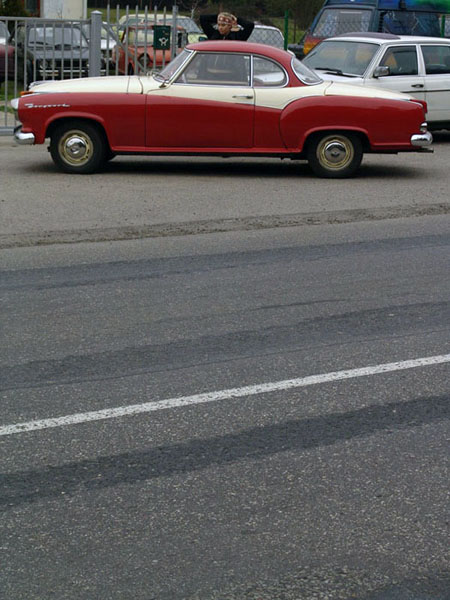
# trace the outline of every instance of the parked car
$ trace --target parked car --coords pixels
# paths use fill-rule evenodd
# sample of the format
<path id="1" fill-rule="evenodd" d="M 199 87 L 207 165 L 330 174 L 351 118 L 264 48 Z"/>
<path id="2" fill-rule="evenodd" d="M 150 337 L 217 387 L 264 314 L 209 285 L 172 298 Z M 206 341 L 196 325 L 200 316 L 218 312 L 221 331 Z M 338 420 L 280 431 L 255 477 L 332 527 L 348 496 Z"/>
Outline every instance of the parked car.
<path id="1" fill-rule="evenodd" d="M 101 29 L 101 44 L 102 62 L 105 66 L 111 62 L 112 52 L 116 45 L 118 41 L 117 37 L 109 23 L 103 21 Z M 90 41 L 90 30 L 91 26 L 90 23 L 83 23 L 82 26 L 82 30 L 87 40 Z"/>
<path id="2" fill-rule="evenodd" d="M 185 30 L 187 34 L 187 43 L 193 43 L 207 39 L 204 33 L 194 20 L 188 16 L 178 15 L 176 20 L 177 26 L 181 26 Z M 164 23 L 171 26 L 173 21 L 171 16 L 166 15 L 166 18 L 164 22 L 164 15 L 159 13 L 158 12 L 157 18 L 159 22 Z"/>
<path id="3" fill-rule="evenodd" d="M 256 24 L 248 40 L 250 42 L 265 44 L 273 46 L 279 48 L 284 49 L 284 37 L 282 31 L 276 27 L 260 24 Z"/>
<path id="4" fill-rule="evenodd" d="M 122 74 L 146 73 L 166 65 L 171 59 L 171 42 L 170 35 L 166 40 L 166 49 L 159 49 L 154 47 L 154 30 L 155 24 L 149 24 L 147 25 L 135 25 L 127 27 L 123 32 L 120 39 L 120 43 L 113 49 L 112 58 L 113 64 L 117 64 L 118 72 Z M 178 48 L 183 48 L 186 44 L 186 32 L 180 27 L 178 27 Z"/>
<path id="5" fill-rule="evenodd" d="M 79 25 L 60 22 L 38 24 L 33 21 L 27 21 L 19 24 L 16 31 L 11 37 L 9 42 L 17 51 L 19 72 L 26 70 L 28 81 L 84 76 L 88 75 L 89 47 L 88 42 Z M 26 67 L 23 66 L 26 61 Z"/>
<path id="6" fill-rule="evenodd" d="M 235 41 L 205 41 L 188 46 L 160 72 L 150 76 L 88 78 L 32 85 L 28 94 L 13 100 L 12 105 L 21 124 L 15 131 L 15 138 L 19 144 L 41 144 L 50 137 L 50 154 L 60 170 L 70 173 L 93 173 L 115 154 L 148 154 L 236 156 L 264 156 L 306 160 L 317 175 L 324 177 L 345 177 L 355 174 L 364 153 L 388 153 L 426 151 L 432 140 L 425 121 L 426 103 L 412 97 L 380 89 L 324 81 L 289 52 L 269 46 Z"/>
<path id="7" fill-rule="evenodd" d="M 313 69 L 325 80 L 341 82 L 349 82 L 355 85 L 374 86 L 388 90 L 404 92 L 428 103 L 427 121 L 430 129 L 450 128 L 450 39 L 442 38 L 403 36 L 388 34 L 366 33 L 345 35 L 327 39 L 315 47 L 303 60 L 304 64 Z"/>
<path id="8" fill-rule="evenodd" d="M 290 49 L 300 58 L 307 55 L 318 43 L 324 39 L 354 32 L 379 32 L 405 35 L 428 36 L 437 37 L 441 35 L 441 14 L 450 11 L 450 5 L 448 0 L 324 0 L 323 4 L 310 25 L 298 43 L 288 45 Z"/>
<path id="9" fill-rule="evenodd" d="M 6 24 L 6 22 L 2 21 L 0 21 L 0 45 L 5 45 L 9 37 L 9 33 Z"/>
<path id="10" fill-rule="evenodd" d="M 151 11 L 146 14 L 144 13 L 130 13 L 121 17 L 118 22 L 117 30 L 119 34 L 125 30 L 126 26 L 151 24 L 156 22 L 159 25 L 165 25 L 172 26 L 173 19 L 171 13 L 156 13 Z M 182 27 L 187 33 L 187 43 L 193 43 L 207 39 L 202 30 L 192 18 L 182 15 L 177 15 L 176 22 L 178 27 Z"/>
<path id="11" fill-rule="evenodd" d="M 10 81 L 14 81 L 15 66 L 14 63 L 14 49 L 12 46 L 8 46 L 4 44 L 0 44 L 0 85 L 6 80 Z"/>

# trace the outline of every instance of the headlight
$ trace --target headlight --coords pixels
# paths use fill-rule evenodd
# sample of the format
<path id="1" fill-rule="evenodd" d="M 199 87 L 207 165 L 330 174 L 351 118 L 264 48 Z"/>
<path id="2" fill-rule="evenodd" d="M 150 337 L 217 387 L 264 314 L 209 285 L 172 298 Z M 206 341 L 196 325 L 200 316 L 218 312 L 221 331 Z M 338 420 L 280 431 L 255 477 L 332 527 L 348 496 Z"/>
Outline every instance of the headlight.
<path id="1" fill-rule="evenodd" d="M 16 117 L 17 119 L 18 113 L 18 108 L 19 98 L 15 98 L 10 101 L 10 104 L 13 110 Z"/>

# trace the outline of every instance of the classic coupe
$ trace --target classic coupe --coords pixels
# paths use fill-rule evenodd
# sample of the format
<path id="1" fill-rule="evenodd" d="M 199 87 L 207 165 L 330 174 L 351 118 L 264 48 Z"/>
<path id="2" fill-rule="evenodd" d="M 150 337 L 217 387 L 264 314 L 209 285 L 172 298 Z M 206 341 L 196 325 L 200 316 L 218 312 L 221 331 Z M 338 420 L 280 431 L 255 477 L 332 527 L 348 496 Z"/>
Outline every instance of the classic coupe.
<path id="1" fill-rule="evenodd" d="M 58 168 L 69 173 L 93 173 L 116 154 L 248 156 L 274 157 L 306 160 L 317 176 L 341 178 L 351 176 L 357 171 L 364 153 L 393 153 L 429 150 L 432 139 L 425 120 L 426 103 L 408 95 L 384 90 L 324 81 L 287 51 L 265 45 L 233 41 L 204 41 L 188 46 L 159 73 L 143 76 L 117 76 L 37 83 L 22 96 L 11 101 L 21 125 L 16 128 L 14 136 L 18 144 L 41 144 L 49 137 L 51 155 Z"/>

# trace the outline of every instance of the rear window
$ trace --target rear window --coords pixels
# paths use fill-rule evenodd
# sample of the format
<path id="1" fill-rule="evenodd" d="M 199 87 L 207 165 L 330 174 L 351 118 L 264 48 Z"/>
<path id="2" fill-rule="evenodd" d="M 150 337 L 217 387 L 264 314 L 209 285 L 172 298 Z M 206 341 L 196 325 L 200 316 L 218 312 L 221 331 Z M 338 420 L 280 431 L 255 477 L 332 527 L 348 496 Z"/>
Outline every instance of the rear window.
<path id="1" fill-rule="evenodd" d="M 391 33 L 401 35 L 409 35 L 441 37 L 441 27 L 440 18 L 437 13 L 431 13 L 416 11 L 388 11 L 383 15 L 382 28 L 383 32 Z"/>
<path id="2" fill-rule="evenodd" d="M 297 58 L 295 56 L 292 60 L 292 67 L 297 76 L 304 83 L 308 85 L 313 85 L 321 83 L 322 79 L 314 72 L 307 66 Z"/>

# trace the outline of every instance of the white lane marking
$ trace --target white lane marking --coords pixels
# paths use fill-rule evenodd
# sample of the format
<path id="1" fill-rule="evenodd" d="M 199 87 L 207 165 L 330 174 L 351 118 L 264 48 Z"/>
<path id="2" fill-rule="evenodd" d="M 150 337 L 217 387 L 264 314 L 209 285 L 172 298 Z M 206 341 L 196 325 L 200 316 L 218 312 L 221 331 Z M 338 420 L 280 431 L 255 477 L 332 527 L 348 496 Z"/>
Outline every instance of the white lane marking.
<path id="1" fill-rule="evenodd" d="M 293 379 L 234 388 L 188 396 L 120 407 L 39 420 L 7 425 L 0 427 L 0 435 L 10 435 L 33 431 L 120 417 L 211 402 L 278 391 L 336 381 L 378 374 L 446 363 L 450 362 L 450 354 L 446 354 L 353 369 L 333 372 Z"/>

